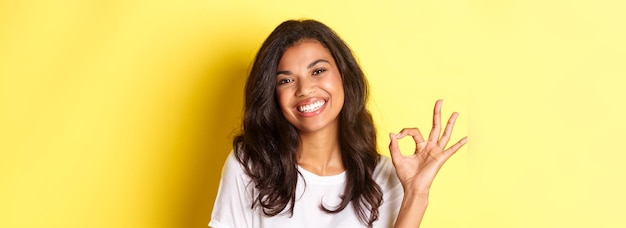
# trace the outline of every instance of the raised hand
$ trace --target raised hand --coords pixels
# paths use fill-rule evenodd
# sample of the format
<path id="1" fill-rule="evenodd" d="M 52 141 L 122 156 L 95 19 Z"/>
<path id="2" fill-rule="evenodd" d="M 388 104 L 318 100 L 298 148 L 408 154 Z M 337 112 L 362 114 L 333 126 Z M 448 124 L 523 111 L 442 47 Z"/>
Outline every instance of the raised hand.
<path id="1" fill-rule="evenodd" d="M 445 149 L 450 138 L 458 113 L 454 112 L 449 119 L 445 127 L 444 133 L 440 136 L 441 126 L 440 120 L 442 100 L 437 100 L 434 108 L 433 125 L 427 140 L 424 140 L 420 131 L 418 128 L 406 128 L 397 134 L 390 133 L 390 143 L 389 148 L 392 160 L 399 178 L 405 191 L 405 195 L 409 193 L 423 195 L 428 195 L 432 183 L 437 173 L 446 161 L 467 142 L 467 137 L 464 137 L 449 148 Z M 416 148 L 414 154 L 409 156 L 402 155 L 398 145 L 398 140 L 406 136 L 411 136 L 415 142 Z"/>

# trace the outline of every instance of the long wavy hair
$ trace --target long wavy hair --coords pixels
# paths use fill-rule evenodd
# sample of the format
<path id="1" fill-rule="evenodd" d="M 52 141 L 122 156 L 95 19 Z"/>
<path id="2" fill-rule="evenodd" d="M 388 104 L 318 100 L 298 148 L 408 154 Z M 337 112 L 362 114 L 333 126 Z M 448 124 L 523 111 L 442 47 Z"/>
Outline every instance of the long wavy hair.
<path id="1" fill-rule="evenodd" d="M 339 213 L 351 203 L 361 223 L 371 226 L 379 217 L 378 209 L 382 203 L 382 189 L 371 177 L 380 156 L 377 151 L 376 140 L 376 131 L 371 115 L 367 109 L 368 87 L 364 74 L 346 43 L 331 29 L 318 21 L 310 20 L 290 20 L 282 23 L 272 32 L 262 45 L 256 56 L 245 86 L 245 106 L 241 133 L 234 138 L 233 145 L 236 157 L 245 169 L 245 173 L 252 179 L 255 189 L 255 196 L 251 209 L 259 205 L 266 216 L 274 216 L 284 211 L 292 214 L 296 198 L 296 185 L 300 174 L 297 168 L 297 147 L 300 141 L 297 129 L 284 118 L 276 98 L 276 80 L 278 64 L 285 50 L 300 41 L 307 40 L 317 40 L 330 51 L 342 77 L 345 100 L 343 108 L 339 115 L 339 139 L 342 159 L 347 175 L 345 189 L 342 196 L 342 201 L 336 208 L 327 208 L 320 204 L 320 209 L 328 213 Z"/>

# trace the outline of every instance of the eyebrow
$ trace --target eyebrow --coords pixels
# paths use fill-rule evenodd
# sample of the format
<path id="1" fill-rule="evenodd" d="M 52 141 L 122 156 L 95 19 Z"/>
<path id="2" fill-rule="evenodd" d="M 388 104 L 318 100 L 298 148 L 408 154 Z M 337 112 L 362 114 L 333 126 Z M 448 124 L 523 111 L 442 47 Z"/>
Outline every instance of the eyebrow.
<path id="1" fill-rule="evenodd" d="M 324 59 L 320 59 L 316 60 L 311 63 L 307 66 L 307 69 L 309 69 L 313 67 L 321 62 L 325 62 L 330 64 L 330 62 Z M 289 71 L 279 71 L 278 70 L 277 75 L 283 74 L 287 75 L 291 75 L 293 73 Z"/>

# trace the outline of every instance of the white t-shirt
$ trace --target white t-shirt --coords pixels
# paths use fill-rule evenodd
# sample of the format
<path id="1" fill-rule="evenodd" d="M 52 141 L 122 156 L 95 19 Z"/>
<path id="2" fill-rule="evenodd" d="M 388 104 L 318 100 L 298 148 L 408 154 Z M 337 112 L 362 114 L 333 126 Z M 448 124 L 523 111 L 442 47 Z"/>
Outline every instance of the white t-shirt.
<path id="1" fill-rule="evenodd" d="M 242 166 L 231 152 L 226 161 L 222 173 L 222 177 L 209 226 L 216 228 L 246 228 L 308 227 L 366 227 L 359 220 L 353 208 L 351 203 L 341 212 L 334 214 L 330 214 L 319 209 L 322 202 L 327 208 L 331 209 L 342 201 L 339 197 L 343 193 L 346 177 L 345 172 L 332 176 L 319 176 L 298 167 L 302 175 L 299 177 L 296 189 L 296 200 L 292 217 L 286 208 L 282 213 L 271 217 L 264 215 L 259 206 L 251 209 L 253 197 L 251 189 L 254 185 L 244 171 Z M 403 197 L 403 190 L 390 158 L 382 156 L 373 173 L 373 179 L 381 187 L 383 194 L 383 202 L 379 210 L 379 219 L 373 223 L 373 227 L 392 227 L 395 222 Z M 300 177 L 304 177 L 305 184 Z"/>

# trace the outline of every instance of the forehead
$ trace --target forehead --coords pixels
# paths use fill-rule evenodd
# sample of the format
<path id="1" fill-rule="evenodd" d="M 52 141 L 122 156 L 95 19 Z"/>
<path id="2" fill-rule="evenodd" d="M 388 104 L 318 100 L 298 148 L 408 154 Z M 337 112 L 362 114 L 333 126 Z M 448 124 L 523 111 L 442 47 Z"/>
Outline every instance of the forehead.
<path id="1" fill-rule="evenodd" d="M 321 59 L 327 60 L 329 62 L 334 65 L 334 60 L 330 52 L 323 44 L 316 40 L 304 40 L 296 43 L 292 46 L 286 49 L 281 57 L 278 68 L 285 67 L 306 65 L 314 61 Z"/>

